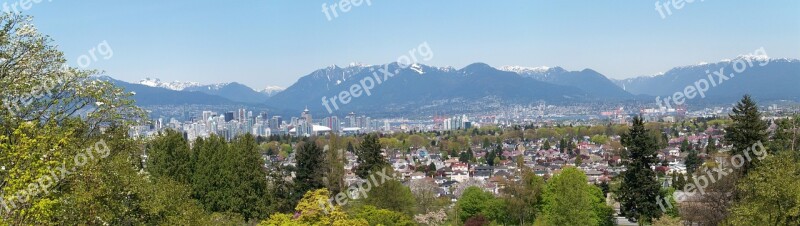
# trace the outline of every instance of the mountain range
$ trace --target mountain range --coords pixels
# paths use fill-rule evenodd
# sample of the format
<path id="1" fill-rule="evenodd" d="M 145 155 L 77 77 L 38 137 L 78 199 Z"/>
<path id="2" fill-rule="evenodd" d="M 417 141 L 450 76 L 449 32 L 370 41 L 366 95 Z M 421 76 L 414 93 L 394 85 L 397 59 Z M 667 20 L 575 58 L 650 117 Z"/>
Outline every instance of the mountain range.
<path id="1" fill-rule="evenodd" d="M 388 111 L 392 113 L 459 110 L 466 111 L 497 107 L 507 104 L 523 104 L 543 101 L 554 104 L 583 103 L 603 101 L 607 102 L 637 100 L 651 101 L 655 96 L 669 96 L 681 91 L 721 69 L 726 74 L 737 73 L 732 77 L 707 90 L 704 98 L 694 98 L 688 103 L 721 103 L 734 101 L 746 93 L 762 100 L 800 100 L 800 89 L 795 88 L 800 82 L 800 61 L 793 59 L 771 59 L 763 57 L 741 56 L 731 60 L 687 66 L 676 67 L 662 74 L 615 80 L 591 69 L 572 71 L 559 67 L 538 67 L 506 66 L 495 68 L 483 63 L 474 63 L 460 69 L 416 64 L 403 68 L 395 63 L 384 65 L 366 65 L 354 64 L 344 67 L 334 65 L 311 72 L 286 89 L 272 86 L 258 91 L 237 82 L 204 85 L 194 82 L 169 82 L 148 78 L 135 83 L 112 80 L 117 84 L 136 93 L 134 97 L 139 105 L 168 104 L 263 104 L 276 107 L 278 112 L 292 112 L 307 107 L 314 112 L 328 111 L 322 103 L 323 98 L 330 99 L 350 90 L 354 86 L 362 86 L 361 82 L 368 78 L 386 78 L 379 84 L 375 84 L 369 94 L 351 98 L 350 103 L 331 106 L 333 114 L 344 114 L 351 111 L 379 113 Z M 736 62 L 749 62 L 753 65 L 738 73 L 733 69 Z M 384 75 L 383 70 L 391 72 L 391 76 Z"/>

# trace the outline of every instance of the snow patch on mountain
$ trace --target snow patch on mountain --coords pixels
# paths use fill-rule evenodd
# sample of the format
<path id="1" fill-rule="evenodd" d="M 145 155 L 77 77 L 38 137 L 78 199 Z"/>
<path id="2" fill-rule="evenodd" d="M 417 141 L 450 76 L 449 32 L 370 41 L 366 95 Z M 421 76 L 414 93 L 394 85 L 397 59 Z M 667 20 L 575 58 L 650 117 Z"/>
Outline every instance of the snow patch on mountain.
<path id="1" fill-rule="evenodd" d="M 201 86 L 201 84 L 196 82 L 182 82 L 180 81 L 164 82 L 157 78 L 149 78 L 149 77 L 139 81 L 138 84 L 144 85 L 146 86 L 164 88 L 172 90 L 179 91 L 183 90 L 187 88 Z"/>

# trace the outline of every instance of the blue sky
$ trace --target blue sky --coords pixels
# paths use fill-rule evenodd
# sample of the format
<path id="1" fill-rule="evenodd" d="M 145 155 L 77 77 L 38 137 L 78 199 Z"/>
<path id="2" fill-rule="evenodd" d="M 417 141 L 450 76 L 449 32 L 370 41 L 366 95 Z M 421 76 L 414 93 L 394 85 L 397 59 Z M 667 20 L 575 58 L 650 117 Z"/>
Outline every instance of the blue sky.
<path id="1" fill-rule="evenodd" d="M 340 2 L 311 0 L 293 1 L 157 1 L 45 0 L 22 12 L 34 16 L 34 22 L 42 33 L 49 34 L 67 55 L 72 65 L 76 65 L 76 59 L 104 40 L 112 47 L 114 55 L 111 59 L 94 62 L 89 67 L 104 70 L 113 77 L 127 81 L 137 81 L 145 77 L 208 83 L 237 81 L 257 89 L 270 85 L 290 86 L 301 76 L 330 65 L 346 65 L 352 62 L 379 64 L 391 62 L 423 42 L 427 42 L 435 56 L 424 64 L 460 68 L 474 62 L 484 62 L 496 67 L 507 65 L 538 66 L 561 66 L 569 70 L 594 69 L 613 79 L 655 74 L 677 66 L 716 61 L 752 52 L 762 46 L 771 57 L 800 58 L 800 0 L 750 1 L 695 0 L 679 9 L 671 8 L 672 14 L 663 18 L 655 8 L 656 1 L 586 1 L 399 1 L 375 0 L 350 9 L 329 21 L 322 11 L 322 4 L 332 5 Z M 9 6 L 18 1 L 5 1 Z"/>

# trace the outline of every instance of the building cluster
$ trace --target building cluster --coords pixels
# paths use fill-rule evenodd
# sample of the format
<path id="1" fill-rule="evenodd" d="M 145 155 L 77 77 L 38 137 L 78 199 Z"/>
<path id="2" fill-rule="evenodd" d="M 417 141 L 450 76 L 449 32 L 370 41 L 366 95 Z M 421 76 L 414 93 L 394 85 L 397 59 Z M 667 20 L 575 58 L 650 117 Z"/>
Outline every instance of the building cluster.
<path id="1" fill-rule="evenodd" d="M 189 140 L 193 140 L 198 137 L 207 137 L 216 134 L 229 140 L 239 135 L 248 133 L 257 136 L 287 135 L 301 137 L 324 135 L 328 133 L 349 134 L 367 133 L 377 131 L 388 131 L 392 128 L 387 121 L 376 120 L 364 115 L 358 116 L 354 113 L 349 113 L 342 122 L 337 116 L 326 117 L 316 121 L 307 108 L 297 117 L 292 117 L 286 122 L 282 116 L 277 115 L 270 117 L 265 111 L 257 114 L 240 108 L 236 111 L 230 111 L 222 113 L 211 111 L 202 111 L 201 115 L 189 117 L 185 122 L 172 118 L 167 122 L 162 118 L 158 118 L 148 125 L 136 126 L 131 128 L 130 134 L 135 137 L 152 136 L 165 129 L 172 129 L 184 132 Z"/>

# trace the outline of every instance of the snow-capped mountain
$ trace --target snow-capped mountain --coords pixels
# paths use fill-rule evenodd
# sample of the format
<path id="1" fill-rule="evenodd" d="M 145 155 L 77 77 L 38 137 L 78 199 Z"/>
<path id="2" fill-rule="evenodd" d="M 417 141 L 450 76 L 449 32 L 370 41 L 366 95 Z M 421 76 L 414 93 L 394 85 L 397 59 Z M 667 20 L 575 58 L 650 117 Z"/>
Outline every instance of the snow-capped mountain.
<path id="1" fill-rule="evenodd" d="M 267 86 L 266 88 L 259 91 L 260 92 L 265 94 L 270 97 L 275 95 L 285 90 L 286 88 L 278 86 Z"/>
<path id="2" fill-rule="evenodd" d="M 187 88 L 200 86 L 202 84 L 195 82 L 182 82 L 180 81 L 164 82 L 157 78 L 149 78 L 149 77 L 139 81 L 138 84 L 144 85 L 146 86 L 164 88 L 177 91 L 181 91 Z"/>

